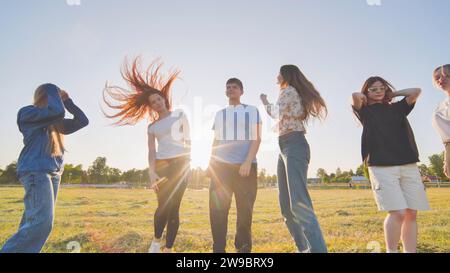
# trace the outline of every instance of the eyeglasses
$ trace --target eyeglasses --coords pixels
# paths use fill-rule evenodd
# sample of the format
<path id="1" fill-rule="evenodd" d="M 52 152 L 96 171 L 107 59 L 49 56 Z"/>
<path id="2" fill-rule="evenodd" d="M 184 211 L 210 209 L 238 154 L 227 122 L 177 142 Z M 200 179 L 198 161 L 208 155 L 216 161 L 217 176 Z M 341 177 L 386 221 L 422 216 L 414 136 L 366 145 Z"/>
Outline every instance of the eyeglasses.
<path id="1" fill-rule="evenodd" d="M 387 90 L 386 86 L 381 86 L 383 87 L 374 87 L 368 88 L 368 90 L 370 93 L 385 92 Z"/>

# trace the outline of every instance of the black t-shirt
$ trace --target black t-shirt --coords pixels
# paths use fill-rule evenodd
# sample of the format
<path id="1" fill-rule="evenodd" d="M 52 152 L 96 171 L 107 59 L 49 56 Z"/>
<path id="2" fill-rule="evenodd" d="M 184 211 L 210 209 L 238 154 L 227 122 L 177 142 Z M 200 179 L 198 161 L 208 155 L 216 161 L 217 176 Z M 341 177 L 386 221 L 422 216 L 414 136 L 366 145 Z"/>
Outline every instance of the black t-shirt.
<path id="1" fill-rule="evenodd" d="M 393 166 L 404 165 L 419 162 L 419 155 L 413 132 L 409 123 L 407 117 L 416 104 L 408 105 L 405 97 L 403 100 L 390 104 L 375 104 L 367 106 L 363 106 L 360 110 L 353 109 L 354 113 L 361 122 L 363 126 L 362 143 L 362 159 L 370 166 Z"/>

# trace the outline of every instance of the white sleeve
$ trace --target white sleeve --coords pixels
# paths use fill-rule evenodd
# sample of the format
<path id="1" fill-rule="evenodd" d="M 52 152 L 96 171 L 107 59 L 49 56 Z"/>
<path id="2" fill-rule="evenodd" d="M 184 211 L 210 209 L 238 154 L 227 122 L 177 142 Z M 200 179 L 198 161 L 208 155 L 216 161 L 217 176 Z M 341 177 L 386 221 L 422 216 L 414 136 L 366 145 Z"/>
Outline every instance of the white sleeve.
<path id="1" fill-rule="evenodd" d="M 450 121 L 445 119 L 440 115 L 437 113 L 435 113 L 433 117 L 433 126 L 441 138 L 444 143 L 449 143 L 450 141 Z"/>
<path id="2" fill-rule="evenodd" d="M 262 122 L 260 114 L 258 108 L 254 107 L 254 108 L 251 115 L 250 134 L 250 140 L 256 140 L 258 139 L 258 135 L 261 136 L 261 128 Z"/>
<path id="3" fill-rule="evenodd" d="M 220 111 L 216 113 L 216 114 L 212 128 L 213 132 L 214 130 L 214 135 L 217 140 L 222 140 L 223 123 L 222 114 L 223 116 L 223 111 Z"/>

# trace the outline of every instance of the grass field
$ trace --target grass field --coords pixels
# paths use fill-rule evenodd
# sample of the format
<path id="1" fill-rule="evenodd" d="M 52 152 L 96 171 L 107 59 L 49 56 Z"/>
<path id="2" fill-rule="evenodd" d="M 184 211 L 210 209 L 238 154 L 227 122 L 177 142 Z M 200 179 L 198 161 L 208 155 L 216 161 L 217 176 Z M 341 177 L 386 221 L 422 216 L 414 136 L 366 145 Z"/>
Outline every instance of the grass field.
<path id="1" fill-rule="evenodd" d="M 142 189 L 98 189 L 62 188 L 59 197 L 54 230 L 43 251 L 48 252 L 71 252 L 68 248 L 79 245 L 81 252 L 125 252 L 138 253 L 147 251 L 153 232 L 153 215 L 156 204 L 155 195 L 150 191 Z M 384 250 L 382 225 L 385 214 L 377 212 L 371 190 L 310 190 L 324 234 L 330 252 L 370 252 L 379 245 Z M 260 189 L 255 206 L 253 228 L 254 252 L 295 252 L 295 248 L 281 217 L 278 204 L 277 189 Z M 182 204 L 180 229 L 175 246 L 176 252 L 211 252 L 211 243 L 208 208 L 208 191 L 187 190 Z M 428 194 L 433 211 L 419 213 L 419 252 L 450 252 L 450 189 L 446 189 L 428 189 Z M 0 188 L 0 246 L 15 232 L 23 209 L 22 198 L 23 188 Z M 234 252 L 233 243 L 236 215 L 234 205 L 230 214 L 228 238 L 228 252 Z"/>

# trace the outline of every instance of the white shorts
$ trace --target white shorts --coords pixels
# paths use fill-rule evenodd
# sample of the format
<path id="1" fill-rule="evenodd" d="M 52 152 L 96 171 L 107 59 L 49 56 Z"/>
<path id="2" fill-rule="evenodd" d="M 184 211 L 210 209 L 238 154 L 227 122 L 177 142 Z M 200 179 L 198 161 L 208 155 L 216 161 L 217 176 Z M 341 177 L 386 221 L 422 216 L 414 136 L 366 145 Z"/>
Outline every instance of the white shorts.
<path id="1" fill-rule="evenodd" d="M 408 209 L 419 211 L 430 210 L 429 203 L 426 195 L 425 186 L 423 183 L 417 164 L 407 164 L 409 165 L 381 167 L 369 167 L 369 174 L 372 188 L 379 211 L 392 211 Z"/>

